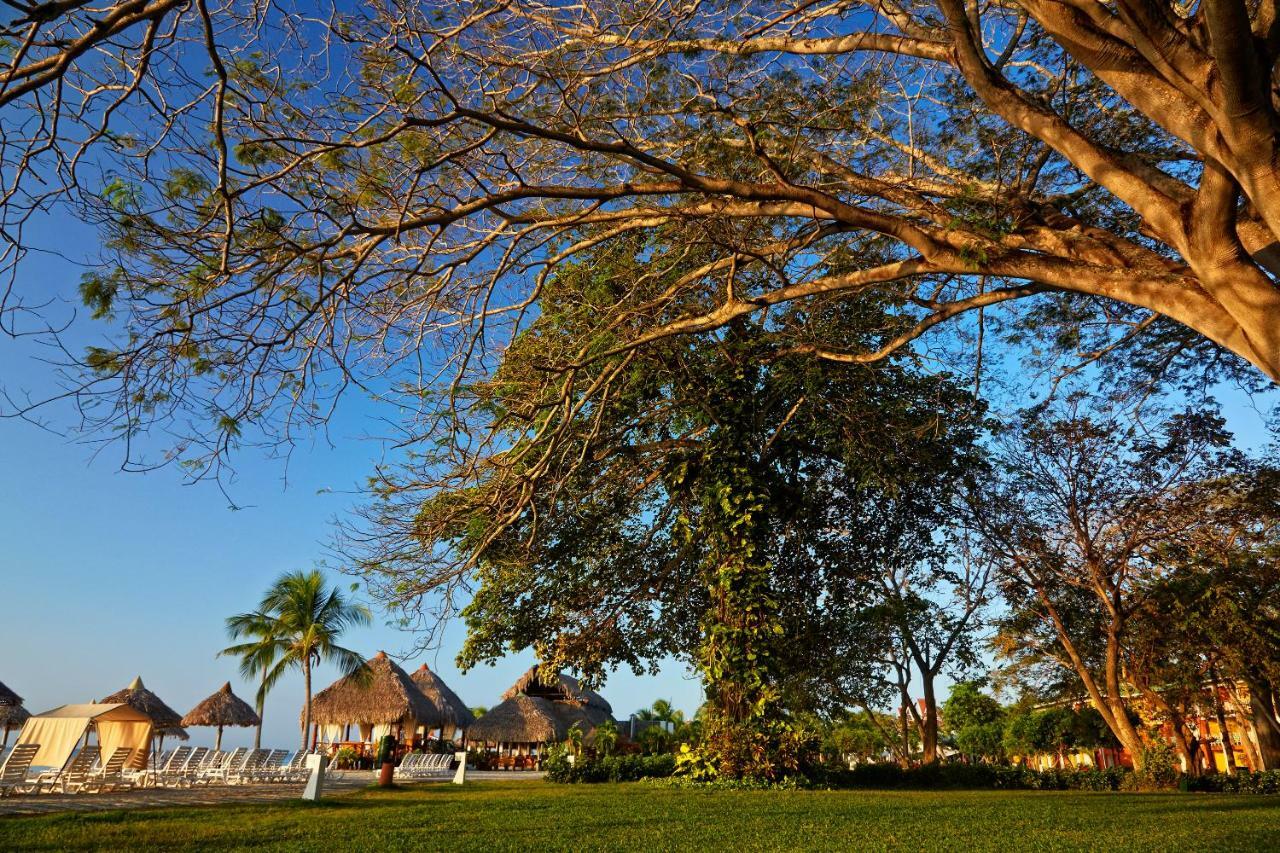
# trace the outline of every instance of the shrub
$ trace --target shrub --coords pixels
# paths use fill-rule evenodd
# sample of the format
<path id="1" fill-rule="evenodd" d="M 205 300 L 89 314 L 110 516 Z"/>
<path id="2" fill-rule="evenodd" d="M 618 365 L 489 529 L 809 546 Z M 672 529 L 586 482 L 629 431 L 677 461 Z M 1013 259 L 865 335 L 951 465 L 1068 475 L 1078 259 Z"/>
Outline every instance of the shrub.
<path id="1" fill-rule="evenodd" d="M 1141 786 L 1155 788 L 1169 788 L 1177 784 L 1180 773 L 1178 761 L 1174 748 L 1162 740 L 1155 740 L 1143 749 L 1143 768 L 1137 779 Z"/>
<path id="2" fill-rule="evenodd" d="M 592 758 L 581 757 L 571 763 L 565 749 L 553 748 L 547 752 L 543 762 L 549 781 L 561 783 L 583 783 L 626 782 L 644 779 L 671 777 L 675 769 L 675 757 L 669 754 L 649 755 L 616 755 Z"/>
<path id="3" fill-rule="evenodd" d="M 1280 793 L 1280 769 L 1264 771 L 1253 771 L 1243 770 L 1235 774 L 1224 774 L 1216 773 L 1195 777 L 1183 777 L 1179 787 L 1185 790 L 1195 792 L 1220 793 L 1271 794 Z"/>
<path id="4" fill-rule="evenodd" d="M 983 764 L 935 764 L 905 769 L 892 763 L 858 765 L 851 770 L 833 770 L 818 782 L 828 787 L 846 788 L 973 789 L 1036 790 L 1120 790 L 1131 773 L 1125 768 L 1038 771 L 1020 767 Z"/>
<path id="5" fill-rule="evenodd" d="M 334 757 L 334 764 L 337 769 L 349 769 L 355 766 L 359 754 L 352 747 L 341 747 Z"/>

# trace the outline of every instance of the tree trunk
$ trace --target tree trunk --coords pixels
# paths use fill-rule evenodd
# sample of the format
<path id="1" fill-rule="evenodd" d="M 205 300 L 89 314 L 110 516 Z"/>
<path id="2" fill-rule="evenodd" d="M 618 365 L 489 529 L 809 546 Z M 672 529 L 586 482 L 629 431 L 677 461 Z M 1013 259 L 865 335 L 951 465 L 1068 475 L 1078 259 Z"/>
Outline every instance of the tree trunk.
<path id="1" fill-rule="evenodd" d="M 1225 709 L 1219 686 L 1220 678 L 1215 670 L 1213 674 L 1213 682 L 1211 686 L 1211 692 L 1215 717 L 1220 730 L 1220 740 L 1223 752 L 1225 772 L 1230 775 L 1235 775 L 1237 771 L 1234 754 L 1234 750 L 1227 724 Z"/>
<path id="2" fill-rule="evenodd" d="M 263 668 L 259 694 L 256 698 L 256 711 L 259 718 L 259 722 L 256 727 L 254 741 L 254 750 L 261 749 L 261 743 L 263 723 L 264 703 L 263 687 L 265 687 L 268 671 L 265 665 Z"/>
<path id="3" fill-rule="evenodd" d="M 1135 772 L 1142 770 L 1142 740 L 1129 718 L 1119 686 L 1120 676 L 1119 656 L 1120 652 L 1119 628 L 1113 624 L 1108 631 L 1107 641 L 1105 677 L 1106 694 L 1099 686 L 1091 670 L 1079 653 L 1066 627 L 1043 586 L 1032 581 L 1041 602 L 1050 616 L 1060 643 L 1086 690 L 1091 704 L 1123 747 L 1129 751 Z"/>
<path id="4" fill-rule="evenodd" d="M 306 751 L 307 745 L 307 738 L 311 723 L 311 710 L 312 692 L 310 655 L 306 655 L 303 659 L 303 667 L 305 694 L 305 701 L 303 714 L 301 748 Z"/>
<path id="5" fill-rule="evenodd" d="M 1220 738 L 1223 751 L 1225 773 L 1235 776 L 1237 769 L 1234 754 L 1234 749 L 1228 728 L 1224 707 L 1219 697 L 1217 697 L 1215 688 L 1215 711 L 1220 731 Z"/>
<path id="6" fill-rule="evenodd" d="M 1280 769 L 1280 723 L 1277 719 L 1272 686 L 1270 682 L 1264 679 L 1247 678 L 1246 682 L 1249 690 L 1249 701 L 1253 725 L 1256 733 L 1259 756 L 1262 766 L 1256 769 L 1265 770 Z"/>
<path id="7" fill-rule="evenodd" d="M 938 720 L 936 695 L 932 676 L 926 671 L 921 673 L 925 706 L 925 711 L 922 723 L 922 761 L 925 765 L 938 761 Z"/>
<path id="8" fill-rule="evenodd" d="M 1129 751 L 1135 772 L 1143 769 L 1143 745 L 1141 737 L 1129 718 L 1122 694 L 1120 657 L 1121 653 L 1120 634 L 1120 626 L 1113 624 L 1108 630 L 1106 654 L 1105 676 L 1108 695 L 1107 703 L 1110 707 L 1110 718 L 1104 712 L 1103 716 L 1121 744 Z"/>
<path id="9" fill-rule="evenodd" d="M 910 754 L 909 731 L 908 708 L 905 702 L 910 700 L 904 700 L 900 707 L 901 748 L 902 754 L 901 765 L 905 768 L 910 767 Z"/>

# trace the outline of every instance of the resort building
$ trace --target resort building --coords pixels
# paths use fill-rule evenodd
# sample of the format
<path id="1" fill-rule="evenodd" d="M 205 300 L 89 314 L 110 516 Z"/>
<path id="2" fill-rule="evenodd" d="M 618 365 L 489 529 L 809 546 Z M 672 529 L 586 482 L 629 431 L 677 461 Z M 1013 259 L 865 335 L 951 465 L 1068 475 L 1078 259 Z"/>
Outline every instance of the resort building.
<path id="1" fill-rule="evenodd" d="M 447 728 L 452 733 L 469 722 L 469 711 L 464 717 L 459 715 L 456 707 L 442 708 L 424 694 L 415 679 L 382 651 L 366 662 L 364 671 L 344 677 L 315 695 L 312 701 L 312 731 L 309 738 L 313 748 L 325 748 L 334 754 L 343 749 L 351 750 L 360 761 L 371 758 L 378 743 L 387 735 L 395 736 L 399 754 L 425 746 L 430 732 Z M 437 684 L 460 704 L 460 700 L 434 674 L 430 674 Z"/>

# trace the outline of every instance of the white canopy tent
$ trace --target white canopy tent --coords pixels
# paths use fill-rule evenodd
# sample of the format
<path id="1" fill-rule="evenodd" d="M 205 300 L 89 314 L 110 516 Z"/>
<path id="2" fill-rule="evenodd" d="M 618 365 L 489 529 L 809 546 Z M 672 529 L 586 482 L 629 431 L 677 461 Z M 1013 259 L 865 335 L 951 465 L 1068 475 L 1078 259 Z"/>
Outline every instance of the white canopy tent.
<path id="1" fill-rule="evenodd" d="M 151 737 L 152 722 L 148 716 L 126 704 L 79 704 L 65 705 L 27 719 L 15 744 L 38 744 L 40 748 L 32 762 L 33 766 L 61 768 L 65 765 L 91 726 L 95 731 L 104 757 L 109 755 L 118 747 L 133 747 L 136 751 L 132 762 L 134 766 L 144 766 Z"/>

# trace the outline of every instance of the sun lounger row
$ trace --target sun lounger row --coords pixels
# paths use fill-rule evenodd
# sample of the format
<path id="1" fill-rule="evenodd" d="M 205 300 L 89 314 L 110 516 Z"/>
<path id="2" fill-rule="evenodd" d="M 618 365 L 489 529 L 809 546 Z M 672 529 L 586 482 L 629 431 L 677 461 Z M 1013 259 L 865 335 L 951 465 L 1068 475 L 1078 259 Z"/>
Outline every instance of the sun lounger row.
<path id="1" fill-rule="evenodd" d="M 136 773 L 125 768 L 135 753 L 134 748 L 116 747 L 106 761 L 102 762 L 99 746 L 85 746 L 62 769 L 46 771 L 35 776 L 29 776 L 31 764 L 41 747 L 37 744 L 21 744 L 12 750 L 0 771 L 0 795 L 40 792 L 77 793 L 84 791 L 97 792 L 133 787 L 136 781 Z"/>
<path id="2" fill-rule="evenodd" d="M 309 772 L 304 764 L 307 753 L 299 750 L 287 763 L 288 750 L 242 749 L 226 752 L 201 748 L 181 747 L 154 758 L 146 769 L 138 770 L 127 767 L 136 750 L 122 747 L 116 748 L 104 763 L 98 746 L 85 746 L 61 769 L 30 775 L 31 765 L 40 748 L 38 744 L 22 744 L 12 749 L 0 769 L 0 795 L 57 792 L 64 793 L 97 792 L 139 786 L 187 787 L 214 784 L 251 784 L 305 781 Z"/>
<path id="3" fill-rule="evenodd" d="M 396 778 L 407 779 L 427 778 L 448 775 L 452 768 L 453 754 L 411 754 L 405 756 L 395 773 Z"/>
<path id="4" fill-rule="evenodd" d="M 203 748 L 182 747 L 160 757 L 152 774 L 155 784 L 180 787 L 205 784 L 239 784 L 304 781 L 308 772 L 303 763 L 307 753 L 299 750 L 287 763 L 288 751 L 240 748 L 230 752 L 213 751 Z"/>

